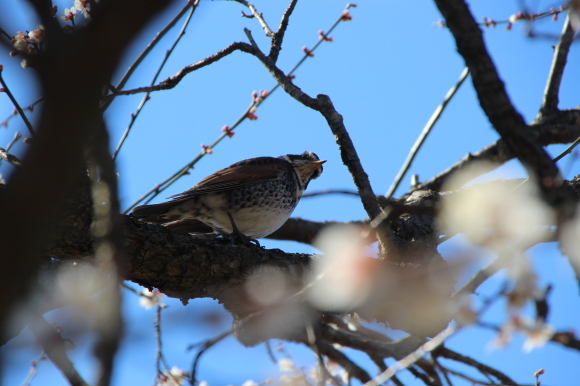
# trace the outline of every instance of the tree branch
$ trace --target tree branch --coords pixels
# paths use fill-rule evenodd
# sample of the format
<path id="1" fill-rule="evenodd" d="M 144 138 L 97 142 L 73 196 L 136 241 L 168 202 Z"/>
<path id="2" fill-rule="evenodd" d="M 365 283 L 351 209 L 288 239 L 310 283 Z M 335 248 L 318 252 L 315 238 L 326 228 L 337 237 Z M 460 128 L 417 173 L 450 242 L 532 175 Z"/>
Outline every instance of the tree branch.
<path id="1" fill-rule="evenodd" d="M 297 0 L 291 0 L 281 19 L 278 29 L 272 36 L 270 52 L 268 56 L 272 61 L 274 63 L 276 63 L 280 52 L 282 48 L 281 47 L 284 37 L 289 21 L 290 16 L 293 12 L 297 2 Z"/>
<path id="2" fill-rule="evenodd" d="M 568 54 L 572 43 L 574 39 L 574 29 L 572 26 L 570 18 L 570 14 L 568 11 L 564 24 L 563 30 L 558 43 L 555 49 L 553 59 L 548 78 L 541 107 L 539 113 L 541 116 L 556 113 L 558 108 L 559 100 L 559 91 Z"/>
<path id="3" fill-rule="evenodd" d="M 41 344 L 45 353 L 53 363 L 63 374 L 70 384 L 72 386 L 89 386 L 78 372 L 68 357 L 65 348 L 66 340 L 62 338 L 58 332 L 41 316 L 36 316 L 29 326 Z"/>
<path id="4" fill-rule="evenodd" d="M 509 148 L 536 179 L 542 192 L 554 191 L 554 180 L 558 175 L 558 170 L 547 153 L 531 137 L 527 132 L 527 127 L 522 116 L 516 111 L 509 98 L 493 62 L 487 50 L 480 30 L 467 5 L 463 0 L 435 0 L 436 3 L 456 41 L 457 47 L 472 75 L 473 84 L 478 96 L 482 108 L 491 123 Z"/>
<path id="5" fill-rule="evenodd" d="M 571 109 L 557 112 L 549 117 L 542 117 L 529 125 L 529 134 L 533 136 L 540 145 L 545 146 L 553 144 L 558 144 L 571 143 L 580 136 L 580 109 Z M 413 187 L 413 190 L 430 190 L 441 191 L 445 183 L 449 180 L 452 175 L 470 165 L 482 161 L 490 161 L 490 168 L 479 171 L 481 174 L 492 170 L 496 167 L 516 157 L 515 153 L 511 151 L 504 140 L 500 139 L 494 143 L 475 153 L 467 155 L 461 160 L 436 176 L 428 180 Z M 461 181 L 457 180 L 458 184 L 445 186 L 448 189 L 457 189 L 468 180 Z M 474 179 L 478 175 L 472 175 Z"/>

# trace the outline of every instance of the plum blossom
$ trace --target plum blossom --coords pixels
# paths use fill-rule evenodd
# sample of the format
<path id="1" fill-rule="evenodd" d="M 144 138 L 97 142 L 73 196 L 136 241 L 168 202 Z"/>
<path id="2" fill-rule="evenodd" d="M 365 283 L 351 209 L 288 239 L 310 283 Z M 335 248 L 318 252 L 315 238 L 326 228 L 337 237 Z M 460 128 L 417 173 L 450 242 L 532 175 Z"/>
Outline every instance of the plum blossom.
<path id="1" fill-rule="evenodd" d="M 495 340 L 491 344 L 491 348 L 504 348 L 510 343 L 513 335 L 516 331 L 527 337 L 523 345 L 523 351 L 528 353 L 534 349 L 541 347 L 548 341 L 550 340 L 555 333 L 553 327 L 541 321 L 535 320 L 525 317 L 516 315 L 511 317 L 509 321 L 501 327 Z"/>
<path id="2" fill-rule="evenodd" d="M 174 366 L 169 370 L 164 371 L 162 375 L 159 376 L 159 381 L 156 386 L 180 386 L 185 385 L 190 376 L 185 370 L 179 368 Z"/>
<path id="3" fill-rule="evenodd" d="M 139 300 L 140 306 L 146 309 L 150 309 L 153 307 L 158 305 L 162 307 L 166 307 L 166 305 L 160 301 L 165 296 L 157 290 L 153 290 L 145 289 L 142 293 Z"/>

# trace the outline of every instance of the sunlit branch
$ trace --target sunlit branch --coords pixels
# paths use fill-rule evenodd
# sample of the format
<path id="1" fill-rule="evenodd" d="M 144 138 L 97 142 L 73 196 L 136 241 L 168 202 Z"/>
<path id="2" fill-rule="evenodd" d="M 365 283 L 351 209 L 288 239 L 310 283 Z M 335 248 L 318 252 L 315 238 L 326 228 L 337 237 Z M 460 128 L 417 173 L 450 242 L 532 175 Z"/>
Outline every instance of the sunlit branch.
<path id="1" fill-rule="evenodd" d="M 540 111 L 541 115 L 549 114 L 554 112 L 558 109 L 559 99 L 559 91 L 567 59 L 568 54 L 574 38 L 574 30 L 572 26 L 569 12 L 565 19 L 563 30 L 558 43 L 555 49 L 553 59 L 544 93 L 542 104 Z"/>
<path id="2" fill-rule="evenodd" d="M 447 92 L 442 103 L 438 106 L 423 129 L 416 141 L 410 150 L 406 159 L 400 169 L 392 184 L 389 188 L 385 195 L 388 198 L 392 197 L 411 165 L 419 150 L 446 107 L 465 80 L 469 73 L 469 69 L 465 68 L 460 75 L 459 79 L 455 85 Z"/>
<path id="3" fill-rule="evenodd" d="M 251 17 L 256 18 L 259 22 L 261 26 L 264 29 L 266 36 L 273 38 L 274 34 L 264 19 L 262 13 L 259 13 L 256 9 L 254 5 L 245 0 L 234 0 L 237 2 L 244 5 L 245 6 L 250 9 L 251 13 Z M 247 17 L 249 16 L 246 16 L 242 11 L 242 15 Z"/>

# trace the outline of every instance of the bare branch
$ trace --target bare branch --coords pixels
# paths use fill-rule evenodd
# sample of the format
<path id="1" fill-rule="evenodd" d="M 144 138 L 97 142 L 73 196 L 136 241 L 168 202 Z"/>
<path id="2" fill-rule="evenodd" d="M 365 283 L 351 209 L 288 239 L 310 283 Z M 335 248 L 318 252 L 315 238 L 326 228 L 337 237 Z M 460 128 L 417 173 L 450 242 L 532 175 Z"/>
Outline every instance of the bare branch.
<path id="1" fill-rule="evenodd" d="M 278 29 L 272 36 L 270 52 L 268 56 L 272 61 L 274 63 L 276 63 L 278 58 L 281 47 L 288 24 L 290 16 L 293 12 L 297 2 L 297 0 L 291 0 L 281 19 Z"/>
<path id="2" fill-rule="evenodd" d="M 238 50 L 250 53 L 251 49 L 247 48 L 251 46 L 243 42 L 235 42 L 218 52 L 196 63 L 185 67 L 177 73 L 158 84 L 159 85 L 142 87 L 128 90 L 119 90 L 114 92 L 111 96 L 124 95 L 129 95 L 146 92 L 151 92 L 172 89 L 188 74 L 199 69 L 209 65 Z"/>
<path id="3" fill-rule="evenodd" d="M 517 157 L 540 184 L 541 191 L 547 193 L 556 191 L 554 184 L 546 181 L 552 181 L 559 176 L 558 170 L 547 153 L 527 132 L 527 127 L 522 116 L 516 110 L 511 102 L 483 40 L 481 32 L 466 3 L 462 0 L 435 0 L 435 1 L 456 41 L 458 50 L 463 57 L 472 75 L 473 84 L 478 96 L 481 107 L 496 130 L 506 142 L 507 146 Z"/>
<path id="4" fill-rule="evenodd" d="M 351 376 L 358 379 L 362 382 L 367 382 L 371 380 L 371 378 L 367 372 L 363 368 L 359 366 L 344 354 L 336 349 L 332 345 L 325 343 L 321 342 L 319 346 L 322 354 L 326 356 L 333 361 L 337 362 L 340 365 L 348 372 L 349 376 Z"/>
<path id="5" fill-rule="evenodd" d="M 118 90 L 124 87 L 126 83 L 136 69 L 145 58 L 159 42 L 164 37 L 166 33 L 170 31 L 173 27 L 192 5 L 192 3 L 188 1 L 187 3 L 177 14 L 155 37 L 140 54 L 130 66 L 115 87 L 115 90 Z M 105 110 L 112 102 L 115 96 L 113 96 L 102 103 L 102 109 Z"/>
<path id="6" fill-rule="evenodd" d="M 66 340 L 62 338 L 58 332 L 41 316 L 37 316 L 30 324 L 30 328 L 36 336 L 48 357 L 53 363 L 63 374 L 68 381 L 73 386 L 89 386 L 78 372 L 68 357 L 65 348 Z"/>
<path id="7" fill-rule="evenodd" d="M 503 384 L 511 386 L 517 386 L 519 385 L 506 375 L 503 373 L 495 369 L 473 359 L 467 356 L 462 355 L 445 347 L 441 347 L 432 353 L 437 356 L 442 357 L 463 363 L 475 368 L 483 374 L 488 374 L 496 378 Z"/>
<path id="8" fill-rule="evenodd" d="M 153 86 L 172 53 L 173 53 L 179 42 L 184 35 L 186 29 L 190 22 L 200 0 L 196 0 L 195 2 L 188 2 L 186 9 L 190 6 L 192 7 L 183 25 L 170 48 L 166 51 L 164 57 L 152 79 L 150 85 Z M 139 104 L 137 110 L 133 113 L 131 115 L 130 123 L 124 132 L 113 154 L 114 160 L 118 154 L 132 127 L 140 113 L 149 99 L 149 93 L 146 93 Z M 113 99 L 109 99 L 105 103 L 109 102 Z"/>
<path id="9" fill-rule="evenodd" d="M 0 64 L 0 84 L 3 86 L 3 90 L 12 102 L 24 122 L 30 133 L 34 138 L 35 131 L 27 117 L 8 87 L 2 76 L 3 67 Z"/>
<path id="10" fill-rule="evenodd" d="M 570 13 L 568 13 L 565 20 L 563 30 L 558 43 L 555 49 L 553 59 L 544 94 L 542 105 L 539 112 L 540 115 L 545 115 L 554 113 L 557 111 L 559 102 L 559 91 L 569 50 L 574 39 L 574 29 L 572 26 L 570 18 Z"/>
<path id="11" fill-rule="evenodd" d="M 460 75 L 459 79 L 453 87 L 446 94 L 442 103 L 437 107 L 412 147 L 407 157 L 394 180 L 385 195 L 388 198 L 392 197 L 411 165 L 416 155 L 424 142 L 446 107 L 469 74 L 469 69 L 465 68 Z"/>
<path id="12" fill-rule="evenodd" d="M 540 145 L 545 146 L 552 144 L 570 143 L 580 137 L 580 109 L 570 109 L 561 111 L 547 118 L 543 118 L 532 123 L 529 127 L 529 132 L 536 140 Z M 492 170 L 496 167 L 510 160 L 515 158 L 515 154 L 511 151 L 504 140 L 500 140 L 475 153 L 466 155 L 463 159 L 431 179 L 415 186 L 412 190 L 430 190 L 441 191 L 443 186 L 450 177 L 467 166 L 476 162 L 483 161 L 489 161 L 489 169 L 480 168 L 480 173 L 484 173 Z M 462 186 L 468 180 L 454 180 L 458 184 L 447 186 L 447 189 L 456 189 Z M 477 175 L 472 175 L 474 179 Z"/>
<path id="13" fill-rule="evenodd" d="M 256 18 L 259 22 L 263 29 L 264 29 L 266 36 L 270 37 L 274 37 L 274 33 L 273 33 L 264 19 L 262 13 L 259 13 L 256 9 L 254 5 L 245 0 L 234 0 L 237 2 L 245 6 L 250 9 L 252 17 Z"/>
<path id="14" fill-rule="evenodd" d="M 457 331 L 457 327 L 449 327 L 442 331 L 436 336 L 418 349 L 397 362 L 371 381 L 366 383 L 365 386 L 377 386 L 389 380 L 399 371 L 409 367 L 415 363 L 425 355 L 435 349 L 445 341 L 449 337 Z"/>

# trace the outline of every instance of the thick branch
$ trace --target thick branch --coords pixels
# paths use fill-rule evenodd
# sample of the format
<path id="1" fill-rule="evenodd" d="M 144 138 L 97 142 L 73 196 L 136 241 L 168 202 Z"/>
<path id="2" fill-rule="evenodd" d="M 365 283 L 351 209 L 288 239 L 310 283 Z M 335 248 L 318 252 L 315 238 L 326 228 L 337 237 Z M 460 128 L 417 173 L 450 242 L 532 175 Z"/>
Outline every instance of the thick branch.
<path id="1" fill-rule="evenodd" d="M 482 108 L 489 120 L 505 142 L 507 146 L 516 156 L 540 182 L 543 191 L 550 188 L 547 182 L 557 177 L 558 171 L 548 155 L 527 132 L 527 127 L 522 116 L 516 110 L 512 104 L 486 47 L 480 30 L 467 5 L 463 0 L 434 0 L 446 20 L 446 24 L 454 36 L 458 50 L 464 59 L 472 75 L 472 80 Z"/>
<path id="2" fill-rule="evenodd" d="M 104 2 L 95 10 L 92 21 L 79 34 L 65 34 L 55 18 L 49 1 L 30 0 L 45 28 L 45 52 L 28 58 L 32 67 L 37 70 L 45 101 L 39 121 L 34 142 L 30 146 L 21 166 L 15 171 L 0 198 L 0 211 L 2 218 L 0 225 L 0 240 L 3 268 L 0 272 L 0 281 L 11 290 L 0 293 L 0 331 L 3 335 L 9 330 L 5 324 L 10 316 L 13 306 L 21 303 L 28 292 L 39 266 L 38 255 L 42 253 L 49 239 L 50 233 L 60 221 L 65 199 L 73 190 L 75 180 L 84 163 L 84 151 L 89 142 L 93 122 L 100 116 L 98 106 L 103 85 L 108 83 L 122 54 L 132 40 L 153 16 L 157 14 L 171 2 L 143 2 L 136 8 L 134 0 L 121 0 L 113 2 Z M 91 76 L 81 77 L 73 82 L 61 81 L 81 69 Z"/>

